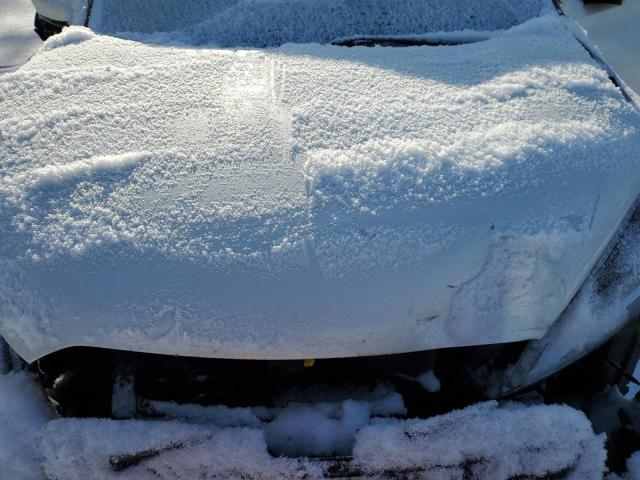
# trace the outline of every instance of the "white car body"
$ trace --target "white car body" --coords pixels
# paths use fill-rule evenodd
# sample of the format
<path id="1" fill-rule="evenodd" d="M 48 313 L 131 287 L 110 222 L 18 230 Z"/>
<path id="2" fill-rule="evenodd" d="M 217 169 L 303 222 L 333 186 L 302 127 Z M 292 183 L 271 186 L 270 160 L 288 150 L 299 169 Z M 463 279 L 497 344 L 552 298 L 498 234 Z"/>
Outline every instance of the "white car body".
<path id="1" fill-rule="evenodd" d="M 404 48 L 290 44 L 268 49 L 176 48 L 176 40 L 139 36 L 126 41 L 74 27 L 49 40 L 42 51 L 18 72 L 0 79 L 3 176 L 0 180 L 1 208 L 0 334 L 29 362 L 68 346 L 89 346 L 178 355 L 222 358 L 287 359 L 363 356 L 540 339 L 559 318 L 614 237 L 640 194 L 640 117 L 635 107 L 579 41 L 566 21 L 547 9 L 542 16 L 508 30 L 486 33 L 483 41 L 457 46 Z M 466 32 L 440 37 L 479 40 Z"/>
<path id="2" fill-rule="evenodd" d="M 58 22 L 73 23 L 83 23 L 83 17 L 86 16 L 86 10 L 87 4 L 86 0 L 31 0 L 34 6 L 39 14 L 47 18 Z"/>

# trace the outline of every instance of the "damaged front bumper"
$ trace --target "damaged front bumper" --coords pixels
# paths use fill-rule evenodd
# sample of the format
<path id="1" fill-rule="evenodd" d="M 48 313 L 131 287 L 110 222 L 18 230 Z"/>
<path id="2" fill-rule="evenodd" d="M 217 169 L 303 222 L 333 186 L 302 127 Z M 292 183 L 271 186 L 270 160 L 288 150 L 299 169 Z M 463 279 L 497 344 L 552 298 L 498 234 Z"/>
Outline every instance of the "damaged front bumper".
<path id="1" fill-rule="evenodd" d="M 491 398 L 500 398 L 536 384 L 548 377 L 573 364 L 598 348 L 615 349 L 615 352 L 605 353 L 603 360 L 608 363 L 613 376 L 617 373 L 626 384 L 640 356 L 638 341 L 638 330 L 640 319 L 640 254 L 638 248 L 640 241 L 640 207 L 636 207 L 627 220 L 626 225 L 601 261 L 596 267 L 570 305 L 545 335 L 541 339 L 528 342 L 515 361 L 498 365 L 491 359 L 478 366 L 472 376 L 483 392 Z"/>

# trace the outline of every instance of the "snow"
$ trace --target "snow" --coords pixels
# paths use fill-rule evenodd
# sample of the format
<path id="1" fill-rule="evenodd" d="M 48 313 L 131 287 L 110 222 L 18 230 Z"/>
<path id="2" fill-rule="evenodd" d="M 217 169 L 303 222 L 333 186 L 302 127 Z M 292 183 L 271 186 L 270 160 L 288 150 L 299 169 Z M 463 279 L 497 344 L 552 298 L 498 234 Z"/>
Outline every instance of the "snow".
<path id="1" fill-rule="evenodd" d="M 574 468 L 567 478 L 584 479 L 600 479 L 604 469 L 604 436 L 595 436 L 585 416 L 569 407 L 557 406 L 526 407 L 518 405 L 499 408 L 494 402 L 475 406 L 424 421 L 379 419 L 360 429 L 354 443 L 352 466 L 373 474 L 388 470 L 404 471 L 417 467 L 432 469 L 445 478 L 457 478 L 464 466 L 478 475 L 473 478 L 498 480 L 520 475 L 539 475 Z M 89 474 L 94 478 L 153 478 L 171 472 L 174 478 L 195 478 L 205 472 L 231 478 L 240 477 L 241 472 L 260 473 L 262 478 L 319 478 L 322 463 L 307 459 L 281 456 L 272 457 L 266 452 L 272 448 L 269 432 L 247 427 L 218 429 L 210 426 L 164 421 L 57 420 L 48 424 L 42 436 L 45 472 L 52 478 L 80 478 Z M 117 474 L 109 470 L 108 458 L 115 456 L 153 450 L 163 452 L 149 457 Z M 320 419 L 310 413 L 292 424 L 271 424 L 285 435 L 296 425 L 311 425 Z M 302 442 L 308 445 L 323 435 L 326 419 L 323 418 L 314 430 L 317 437 Z"/>
<path id="2" fill-rule="evenodd" d="M 35 12 L 34 8 L 29 0 L 3 0 L 0 10 L 0 74 L 7 71 L 13 70 L 27 61 L 32 55 L 36 53 L 41 44 L 40 40 L 33 30 L 33 24 Z"/>
<path id="3" fill-rule="evenodd" d="M 300 406 L 296 408 L 286 410 L 266 426 L 265 431 L 266 440 L 271 450 L 278 454 L 286 454 L 292 456 L 300 456 L 312 454 L 321 456 L 342 455 L 349 455 L 356 432 L 368 423 L 371 413 L 368 405 L 358 402 L 346 401 L 342 404 L 336 419 L 329 412 L 313 407 Z"/>
<path id="4" fill-rule="evenodd" d="M 174 402 L 164 402 L 145 400 L 143 408 L 153 416 L 178 419 L 178 420 L 190 423 L 205 423 L 224 428 L 233 426 L 238 427 L 258 427 L 261 423 L 261 417 L 268 418 L 268 413 L 261 406 L 254 409 L 247 407 L 241 407 L 231 408 L 223 405 L 211 406 L 204 406 L 193 404 L 187 405 L 177 404 Z"/>
<path id="5" fill-rule="evenodd" d="M 424 421 L 412 420 L 393 422 L 383 421 L 375 422 L 360 431 L 357 436 L 353 454 L 355 462 L 364 465 L 366 471 L 384 471 L 392 468 L 402 470 L 423 467 L 455 470 L 446 473 L 443 478 L 456 478 L 464 473 L 459 466 L 466 465 L 473 472 L 472 477 L 501 479 L 531 476 L 539 476 L 562 471 L 570 464 L 573 468 L 567 479 L 601 478 L 605 459 L 603 448 L 604 436 L 594 437 L 589 423 L 583 414 L 564 406 L 524 406 L 515 404 L 499 408 L 496 402 L 487 402 Z M 495 458 L 498 451 L 500 458 Z"/>
<path id="6" fill-rule="evenodd" d="M 604 257 L 602 262 L 587 278 L 580 292 L 545 336 L 538 341 L 530 343 L 516 366 L 507 368 L 504 379 L 495 394 L 503 394 L 511 388 L 530 385 L 557 371 L 564 366 L 572 363 L 608 340 L 637 315 L 640 302 L 640 223 L 640 210 L 635 209 L 625 221 L 623 230 L 619 232 L 613 247 Z M 627 396 L 633 397 L 639 388 L 630 382 Z M 637 366 L 634 374 L 636 378 L 640 371 Z"/>
<path id="7" fill-rule="evenodd" d="M 187 35 L 190 44 L 244 47 L 261 47 L 281 45 L 285 43 L 327 43 L 335 39 L 356 35 L 391 35 L 463 30 L 492 30 L 508 28 L 551 10 L 551 2 L 544 0 L 525 0 L 514 7 L 501 0 L 433 0 L 426 2 L 419 0 L 377 0 L 357 1 L 335 0 L 312 1 L 302 0 L 233 0 L 222 2 L 215 0 L 196 0 L 183 5 L 173 0 L 162 0 L 122 2 L 117 0 L 94 0 L 89 26 L 97 31 L 109 33 L 122 32 L 179 32 L 162 36 L 165 40 L 173 38 L 180 42 Z"/>
<path id="8" fill-rule="evenodd" d="M 640 480 L 640 451 L 639 451 L 632 454 L 627 461 L 627 472 L 621 475 L 615 474 L 613 473 L 606 475 L 605 480 Z"/>
<path id="9" fill-rule="evenodd" d="M 590 39 L 597 47 L 608 63 L 622 78 L 627 84 L 637 92 L 640 92 L 640 65 L 637 59 L 637 53 L 640 49 L 640 37 L 637 33 L 637 23 L 640 16 L 640 3 L 633 1 L 625 1 L 620 5 L 590 4 L 577 0 L 563 0 L 562 7 L 566 14 L 575 19 L 586 31 Z"/>
<path id="10" fill-rule="evenodd" d="M 429 370 L 415 377 L 401 373 L 394 374 L 399 378 L 416 382 L 420 384 L 426 391 L 434 393 L 440 391 L 441 386 L 440 381 L 433 370 Z"/>
<path id="11" fill-rule="evenodd" d="M 19 371 L 15 371 L 5 375 L 0 373 L 0 478 L 16 480 L 37 480 L 43 477 L 40 462 L 40 455 L 37 444 L 37 439 L 43 428 L 52 416 L 51 410 L 46 403 L 41 390 L 30 374 Z"/>
<path id="12" fill-rule="evenodd" d="M 290 456 L 328 456 L 349 454 L 357 431 L 368 423 L 372 417 L 384 417 L 406 415 L 406 410 L 402 397 L 388 386 L 380 385 L 372 391 L 349 390 L 346 385 L 334 393 L 326 387 L 317 386 L 310 392 L 298 392 L 299 401 L 295 392 L 289 392 L 287 396 L 288 400 L 277 407 L 230 408 L 222 405 L 205 407 L 197 405 L 179 405 L 172 402 L 145 401 L 144 408 L 148 415 L 176 419 L 190 423 L 205 423 L 223 428 L 236 427 L 263 427 L 266 441 L 270 452 Z M 330 398 L 337 394 L 344 399 Z"/>
<path id="13" fill-rule="evenodd" d="M 45 41 L 41 47 L 41 51 L 44 51 L 68 45 L 81 43 L 94 37 L 95 35 L 90 29 L 78 26 L 73 28 L 65 28 L 60 34 L 52 36 Z"/>
<path id="14" fill-rule="evenodd" d="M 169 422 L 149 422 L 96 420 L 57 420 L 49 423 L 43 433 L 41 442 L 44 459 L 44 471 L 49 478 L 64 478 L 70 480 L 90 478 L 98 480 L 111 478 L 130 479 L 162 478 L 166 476 L 181 479 L 202 478 L 205 472 L 211 478 L 244 478 L 269 478 L 301 478 L 296 474 L 298 461 L 271 457 L 265 447 L 264 436 L 260 430 L 243 428 L 218 430 L 210 427 Z M 121 472 L 113 472 L 109 464 L 109 457 L 148 450 L 165 448 L 167 451 Z"/>
<path id="15" fill-rule="evenodd" d="M 132 152 L 123 154 L 92 157 L 85 160 L 72 161 L 61 165 L 48 165 L 40 168 L 36 168 L 11 178 L 2 179 L 8 186 L 12 184 L 19 189 L 43 189 L 76 179 L 133 166 L 138 163 L 151 158 L 151 154 L 143 152 Z"/>
<path id="16" fill-rule="evenodd" d="M 625 477 L 630 480 L 640 480 L 640 452 L 636 452 L 627 460 L 627 465 L 628 471 Z"/>
<path id="17" fill-rule="evenodd" d="M 459 478 L 461 469 L 471 470 L 479 480 L 505 480 L 519 475 L 531 476 L 570 469 L 569 479 L 601 479 L 604 469 L 604 436 L 595 434 L 584 414 L 565 406 L 527 406 L 523 404 L 487 402 L 425 420 L 399 420 L 391 417 L 406 414 L 401 396 L 382 384 L 368 393 L 352 391 L 354 398 L 340 401 L 291 402 L 275 407 L 230 408 L 223 406 L 178 405 L 174 403 L 151 402 L 154 413 L 164 415 L 161 420 L 58 419 L 53 417 L 35 377 L 25 371 L 14 371 L 0 376 L 0 477 L 15 480 L 66 479 L 91 479 L 216 478 L 322 478 L 330 463 L 304 456 L 342 454 L 353 456 L 349 468 L 374 475 L 387 470 L 407 471 L 419 467 L 435 472 L 443 479 Z M 339 393 L 326 391 L 327 398 Z M 341 395 L 350 391 L 346 385 Z"/>
<path id="18" fill-rule="evenodd" d="M 563 271 L 563 265 L 578 264 L 587 272 L 637 192 L 637 116 L 552 15 L 507 31 L 479 35 L 462 29 L 508 28 L 544 11 L 546 3 L 531 1 L 514 10 L 501 3 L 471 2 L 475 13 L 460 24 L 450 22 L 459 3 L 449 1 L 413 17 L 401 12 L 389 25 L 352 23 L 361 8 L 380 10 L 382 3 L 247 1 L 234 2 L 203 23 L 168 35 L 122 35 L 142 42 L 110 38 L 77 26 L 50 40 L 27 67 L 0 80 L 0 195 L 0 234 L 9 241 L 0 246 L 0 314 L 6 319 L 1 328 L 26 355 L 61 346 L 61 327 L 78 329 L 82 341 L 191 352 L 210 351 L 219 330 L 206 330 L 211 293 L 225 297 L 218 277 L 200 297 L 194 284 L 181 283 L 193 264 L 218 272 L 246 271 L 251 275 L 290 287 L 280 273 L 310 269 L 339 290 L 345 277 L 362 289 L 362 278 L 378 271 L 389 284 L 404 276 L 400 291 L 415 279 L 404 269 L 420 261 L 432 272 L 433 260 L 462 238 L 473 239 L 469 262 L 434 270 L 452 270 L 444 294 L 430 294 L 421 307 L 404 300 L 424 289 L 424 282 L 397 301 L 425 324 L 442 315 L 444 324 L 422 334 L 420 347 L 511 337 L 522 327 L 540 335 L 551 320 L 526 323 L 541 298 L 555 304 L 542 313 L 562 309 L 586 273 Z M 274 407 L 233 408 L 146 402 L 163 420 L 54 419 L 32 375 L 18 370 L 0 377 L 0 479 L 198 478 L 208 474 L 222 478 L 320 478 L 323 462 L 296 456 L 352 455 L 352 466 L 373 476 L 389 470 L 431 469 L 442 479 L 469 475 L 486 480 L 541 476 L 571 470 L 566 479 L 600 479 L 605 471 L 604 435 L 596 435 L 584 414 L 567 407 L 488 402 L 425 420 L 387 418 L 406 414 L 401 396 L 385 388 L 341 401 L 292 402 Z M 269 50 L 184 50 L 184 45 L 258 46 L 310 41 L 325 42 L 341 36 L 415 34 L 425 30 L 445 30 L 437 36 L 477 41 L 479 45 L 393 50 L 291 45 Z M 230 317 L 217 303 L 213 314 L 243 354 L 281 348 L 271 336 L 264 345 L 261 327 L 283 332 L 275 324 L 250 308 Z M 101 32 L 129 30 L 142 3 L 97 1 L 93 27 Z M 582 331 L 564 322 L 574 346 L 608 327 L 597 324 L 589 298 L 571 308 L 590 319 Z M 327 345 L 337 340 L 326 312 L 315 317 L 307 324 L 295 314 L 282 324 L 306 330 L 319 319 L 327 322 L 326 330 L 314 331 L 313 340 Z M 634 230 L 625 238 L 619 268 L 639 271 Z M 587 205 L 594 178 L 619 189 L 618 194 Z M 142 270 L 131 284 L 126 263 L 165 260 L 167 271 Z M 373 348 L 410 348 L 410 341 L 385 329 Z M 483 217 L 493 233 L 485 234 L 470 218 L 499 204 L 506 217 Z M 586 187 L 569 189 L 575 201 L 548 193 L 574 176 Z M 431 370 L 415 378 L 429 391 L 438 391 L 441 383 Z M 65 304 L 80 297 L 91 313 L 111 304 L 117 309 L 93 316 Z M 123 412 L 130 410 L 131 385 L 124 382 L 117 396 Z M 345 326 L 342 352 L 366 336 Z M 531 296 L 545 285 L 565 293 L 560 300 Z M 294 334 L 285 340 L 293 354 L 310 351 Z M 629 458 L 627 479 L 640 477 L 640 455 Z M 166 16 L 145 19 L 145 28 L 162 29 Z M 532 210 L 541 197 L 552 214 L 549 219 Z M 156 296 L 126 293 L 147 283 Z M 147 452 L 138 464 L 126 466 L 126 455 Z M 449 213 L 462 207 L 467 213 L 452 223 Z M 615 293 L 626 300 L 633 281 Z M 247 294 L 247 278 L 232 286 Z M 296 27 L 312 17 L 314 29 Z M 595 238 L 587 247 L 581 241 L 587 233 Z M 337 12 L 348 23 L 330 22 Z M 397 318 L 386 308 L 380 319 Z M 63 263 L 68 277 L 56 278 Z M 213 277 L 195 276 L 206 285 Z"/>
<path id="19" fill-rule="evenodd" d="M 449 470 L 447 478 L 454 478 L 466 461 L 478 460 L 483 464 L 476 478 L 506 479 L 516 475 L 541 475 L 571 467 L 575 469 L 568 478 L 596 479 L 601 477 L 604 465 L 603 437 L 595 437 L 584 415 L 565 407 L 534 407 L 498 410 L 495 406 L 481 405 L 425 421 L 379 421 L 360 429 L 353 452 L 353 465 L 371 472 L 420 467 Z M 314 434 L 299 444 L 290 444 L 285 447 L 287 455 L 295 455 L 303 445 L 315 449 L 320 454 L 328 453 L 313 442 L 335 442 L 335 437 L 324 436 L 337 432 L 332 428 L 325 432 L 327 417 L 318 417 L 309 412 L 305 417 L 288 417 L 293 423 L 272 422 L 264 431 L 247 428 L 216 429 L 208 426 L 172 422 L 88 420 L 59 420 L 48 423 L 41 440 L 46 475 L 53 478 L 81 478 L 90 474 L 94 478 L 116 478 L 105 460 L 113 456 L 156 449 L 164 451 L 119 474 L 118 478 L 153 478 L 154 474 L 171 471 L 175 478 L 192 478 L 202 471 L 236 479 L 243 472 L 253 473 L 260 472 L 263 478 L 300 478 L 306 473 L 317 479 L 321 473 L 314 470 L 313 461 L 268 456 L 267 445 L 277 451 L 281 445 L 270 437 L 274 428 L 279 436 L 286 436 L 295 431 L 296 426 L 315 426 L 309 430 Z M 409 440 L 404 432 L 414 436 Z"/>
<path id="20" fill-rule="evenodd" d="M 157 36 L 136 35 L 137 41 L 100 35 L 76 26 L 55 38 L 23 68 L 0 79 L 0 226 L 3 235 L 0 301 L 0 332 L 29 360 L 64 346 L 82 344 L 174 354 L 245 358 L 319 358 L 377 354 L 540 338 L 568 304 L 637 196 L 640 177 L 638 153 L 640 119 L 556 14 L 548 14 L 471 44 L 447 46 L 352 48 L 313 44 L 290 44 L 267 49 L 188 48 L 193 32 L 175 34 L 169 45 Z"/>
<path id="21" fill-rule="evenodd" d="M 422 374 L 417 377 L 417 381 L 422 385 L 424 389 L 430 392 L 436 392 L 440 391 L 441 385 L 440 381 L 432 369 Z"/>

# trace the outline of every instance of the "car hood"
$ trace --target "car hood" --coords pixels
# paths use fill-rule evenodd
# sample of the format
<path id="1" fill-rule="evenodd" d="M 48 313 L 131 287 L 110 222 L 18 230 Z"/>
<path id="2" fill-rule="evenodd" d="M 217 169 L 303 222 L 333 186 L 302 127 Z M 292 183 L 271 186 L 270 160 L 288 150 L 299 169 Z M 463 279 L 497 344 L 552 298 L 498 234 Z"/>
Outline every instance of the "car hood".
<path id="1" fill-rule="evenodd" d="M 532 339 L 542 336 L 570 301 L 620 224 L 640 191 L 640 116 L 556 15 L 547 15 L 475 43 L 440 47 L 375 48 L 288 44 L 271 50 L 191 48 L 152 37 L 137 42 L 99 35 L 74 27 L 51 39 L 25 67 L 0 79 L 0 201 L 0 332 L 27 361 L 68 346 L 84 345 L 173 354 L 233 358 L 315 358 L 381 354 Z"/>

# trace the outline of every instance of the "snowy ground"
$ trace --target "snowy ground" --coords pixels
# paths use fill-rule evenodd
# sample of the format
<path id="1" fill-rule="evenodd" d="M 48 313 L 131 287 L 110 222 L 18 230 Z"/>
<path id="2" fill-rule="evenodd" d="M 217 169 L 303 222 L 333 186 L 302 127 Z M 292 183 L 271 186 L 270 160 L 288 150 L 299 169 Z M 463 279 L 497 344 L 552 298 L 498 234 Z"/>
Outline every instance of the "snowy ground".
<path id="1" fill-rule="evenodd" d="M 35 13 L 35 9 L 29 0 L 0 0 L 0 73 L 13 70 L 27 61 L 38 49 L 42 42 L 33 30 L 33 21 Z"/>
<path id="2" fill-rule="evenodd" d="M 637 92 L 640 92 L 640 63 L 639 59 L 640 45 L 640 36 L 638 26 L 640 22 L 640 2 L 636 0 L 625 0 L 621 6 L 606 3 L 585 5 L 579 0 L 563 0 L 563 7 L 568 15 L 574 18 L 586 31 L 608 62 L 624 80 L 627 84 Z"/>

